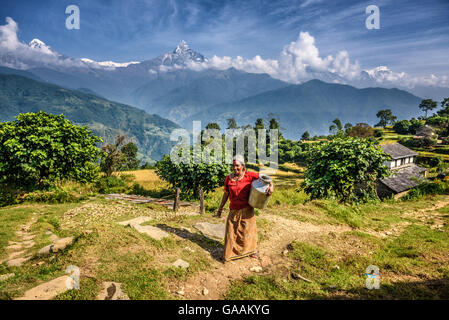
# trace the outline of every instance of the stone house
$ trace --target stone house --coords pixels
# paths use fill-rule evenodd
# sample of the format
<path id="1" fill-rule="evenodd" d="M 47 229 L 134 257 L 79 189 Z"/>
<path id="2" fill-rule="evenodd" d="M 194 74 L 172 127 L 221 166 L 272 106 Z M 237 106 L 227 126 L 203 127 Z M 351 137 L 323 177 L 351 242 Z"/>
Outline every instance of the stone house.
<path id="1" fill-rule="evenodd" d="M 438 136 L 433 128 L 427 125 L 424 125 L 416 130 L 416 134 L 415 134 L 414 138 L 421 138 L 421 139 L 425 138 L 432 139 L 436 139 Z"/>
<path id="2" fill-rule="evenodd" d="M 386 154 L 390 155 L 391 160 L 385 163 L 391 170 L 393 174 L 389 177 L 382 179 L 378 179 L 376 188 L 379 198 L 385 198 L 393 195 L 396 200 L 406 194 L 410 189 L 420 184 L 421 182 L 426 181 L 426 175 L 427 169 L 419 166 L 415 164 L 417 153 L 410 149 L 398 143 L 394 143 L 381 146 L 381 147 Z"/>

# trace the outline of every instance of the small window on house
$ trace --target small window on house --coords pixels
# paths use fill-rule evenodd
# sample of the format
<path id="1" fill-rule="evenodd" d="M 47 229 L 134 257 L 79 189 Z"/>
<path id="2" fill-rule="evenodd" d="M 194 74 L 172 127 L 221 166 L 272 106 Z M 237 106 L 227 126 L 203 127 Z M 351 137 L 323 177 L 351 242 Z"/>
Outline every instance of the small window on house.
<path id="1" fill-rule="evenodd" d="M 414 161 L 414 157 L 411 157 L 410 159 L 410 163 L 413 163 Z"/>

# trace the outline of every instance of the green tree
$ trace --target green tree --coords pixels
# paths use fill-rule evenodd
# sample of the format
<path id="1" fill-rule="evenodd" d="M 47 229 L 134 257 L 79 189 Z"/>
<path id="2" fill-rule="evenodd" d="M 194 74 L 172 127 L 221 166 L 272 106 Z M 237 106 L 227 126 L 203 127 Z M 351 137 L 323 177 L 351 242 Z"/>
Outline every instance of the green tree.
<path id="1" fill-rule="evenodd" d="M 269 122 L 269 129 L 280 129 L 280 125 L 278 121 L 279 120 L 274 119 L 276 118 L 271 118 Z"/>
<path id="2" fill-rule="evenodd" d="M 442 102 L 441 100 L 441 105 L 442 109 L 436 112 L 440 116 L 444 116 L 449 117 L 449 98 L 444 98 Z"/>
<path id="3" fill-rule="evenodd" d="M 350 123 L 346 123 L 344 126 L 345 132 L 347 133 L 349 129 L 353 127 L 354 126 Z"/>
<path id="4" fill-rule="evenodd" d="M 436 102 L 431 99 L 425 99 L 420 103 L 419 107 L 421 110 L 425 112 L 425 118 L 427 118 L 427 114 L 429 110 L 430 111 L 436 108 L 437 108 L 437 102 Z"/>
<path id="5" fill-rule="evenodd" d="M 398 121 L 394 124 L 393 129 L 396 133 L 403 134 L 415 134 L 417 129 L 423 126 L 424 124 L 419 120 L 413 118 L 410 120 L 404 120 Z"/>
<path id="6" fill-rule="evenodd" d="M 236 122 L 234 118 L 230 118 L 228 119 L 227 120 L 227 129 L 237 129 L 238 127 Z"/>
<path id="7" fill-rule="evenodd" d="M 19 114 L 14 121 L 0 123 L 0 185 L 18 190 L 29 191 L 35 189 L 42 189 L 52 186 L 56 180 L 69 179 L 85 183 L 92 181 L 97 177 L 99 166 L 95 164 L 100 154 L 100 149 L 95 145 L 103 140 L 93 135 L 87 127 L 73 124 L 62 115 L 54 115 L 42 112 Z"/>
<path id="8" fill-rule="evenodd" d="M 335 135 L 342 131 L 343 127 L 341 122 L 339 118 L 337 118 L 332 121 L 333 124 L 329 127 L 329 129 L 330 133 Z"/>
<path id="9" fill-rule="evenodd" d="M 139 167 L 139 161 L 137 158 L 138 148 L 134 143 L 130 142 L 122 146 L 121 151 L 123 157 L 123 161 L 122 165 L 121 170 L 137 170 Z"/>
<path id="10" fill-rule="evenodd" d="M 256 119 L 256 121 L 254 127 L 255 130 L 261 129 L 265 129 L 265 126 L 262 118 L 260 118 Z"/>
<path id="11" fill-rule="evenodd" d="M 213 123 L 208 123 L 205 128 L 208 129 L 214 129 L 221 130 L 220 126 L 216 123 L 215 122 Z"/>
<path id="12" fill-rule="evenodd" d="M 106 144 L 102 149 L 102 153 L 100 165 L 101 170 L 105 173 L 107 177 L 111 176 L 114 171 L 118 171 L 121 169 L 124 159 L 121 152 L 120 153 L 119 147 L 123 144 L 125 137 L 122 135 L 118 135 L 114 144 Z"/>
<path id="13" fill-rule="evenodd" d="M 171 184 L 173 188 L 179 187 L 182 193 L 191 196 L 196 199 L 200 198 L 200 202 L 201 208 L 204 208 L 204 199 L 200 197 L 200 191 L 203 190 L 205 195 L 223 184 L 226 176 L 230 173 L 230 166 L 222 162 L 212 162 L 208 164 L 203 162 L 199 163 L 194 163 L 192 160 L 193 156 L 188 164 L 181 163 L 177 164 L 171 161 L 170 156 L 167 155 L 161 160 L 156 163 L 156 174 L 162 179 Z"/>
<path id="14" fill-rule="evenodd" d="M 373 137 L 375 133 L 374 129 L 372 127 L 365 123 L 358 123 L 358 124 L 348 129 L 347 132 L 348 136 L 354 137 L 363 138 Z"/>
<path id="15" fill-rule="evenodd" d="M 308 140 L 310 139 L 310 135 L 308 131 L 305 131 L 301 137 L 301 140 Z"/>
<path id="16" fill-rule="evenodd" d="M 393 115 L 391 109 L 384 109 L 386 110 L 381 110 L 377 112 L 376 117 L 379 118 L 379 122 L 374 126 L 376 127 L 382 127 L 384 128 L 389 125 L 393 125 L 397 118 L 397 117 Z"/>
<path id="17" fill-rule="evenodd" d="M 305 174 L 305 179 L 300 186 L 314 199 L 335 196 L 343 201 L 351 201 L 357 198 L 357 190 L 364 190 L 367 195 L 375 196 L 375 180 L 388 176 L 390 170 L 384 164 L 389 158 L 378 145 L 367 139 L 350 138 L 336 139 L 311 146 L 308 151 L 307 166 Z"/>

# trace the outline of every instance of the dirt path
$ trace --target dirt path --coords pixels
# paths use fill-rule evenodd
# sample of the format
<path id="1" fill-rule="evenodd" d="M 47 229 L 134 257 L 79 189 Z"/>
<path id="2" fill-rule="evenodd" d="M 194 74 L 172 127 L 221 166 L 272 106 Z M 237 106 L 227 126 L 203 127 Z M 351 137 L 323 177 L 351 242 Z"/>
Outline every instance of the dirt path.
<path id="1" fill-rule="evenodd" d="M 291 242 L 295 240 L 303 241 L 318 235 L 348 231 L 353 229 L 345 226 L 316 225 L 296 221 L 277 216 L 269 215 L 264 215 L 265 219 L 273 223 L 273 227 L 267 236 L 267 240 L 263 241 L 259 246 L 259 259 L 245 258 L 223 264 L 217 261 L 212 262 L 212 271 L 202 272 L 194 276 L 183 283 L 174 284 L 170 289 L 172 293 L 181 298 L 190 299 L 208 299 L 213 300 L 222 298 L 222 295 L 226 292 L 231 281 L 242 279 L 251 274 L 263 274 L 267 273 L 271 270 L 286 267 L 288 263 L 286 257 L 282 253 Z"/>
<path id="2" fill-rule="evenodd" d="M 15 241 L 9 241 L 8 245 L 5 249 L 7 250 L 8 256 L 5 260 L 0 261 L 0 263 L 6 262 L 8 266 L 21 266 L 25 262 L 32 258 L 31 254 L 29 254 L 28 249 L 34 246 L 34 240 L 35 235 L 31 234 L 30 230 L 32 225 L 37 221 L 37 213 L 34 213 L 32 217 L 28 223 L 21 225 L 19 230 L 15 232 L 16 237 Z"/>

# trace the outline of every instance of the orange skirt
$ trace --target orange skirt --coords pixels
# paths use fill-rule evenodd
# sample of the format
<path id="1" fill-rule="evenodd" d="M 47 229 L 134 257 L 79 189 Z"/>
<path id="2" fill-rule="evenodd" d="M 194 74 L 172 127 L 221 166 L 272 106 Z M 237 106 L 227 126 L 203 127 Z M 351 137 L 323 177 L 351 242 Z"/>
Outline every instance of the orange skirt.
<path id="1" fill-rule="evenodd" d="M 231 210 L 227 218 L 224 251 L 224 260 L 227 261 L 233 260 L 245 257 L 255 253 L 257 248 L 257 232 L 256 219 L 254 213 L 254 208 L 250 206 L 236 210 Z"/>

